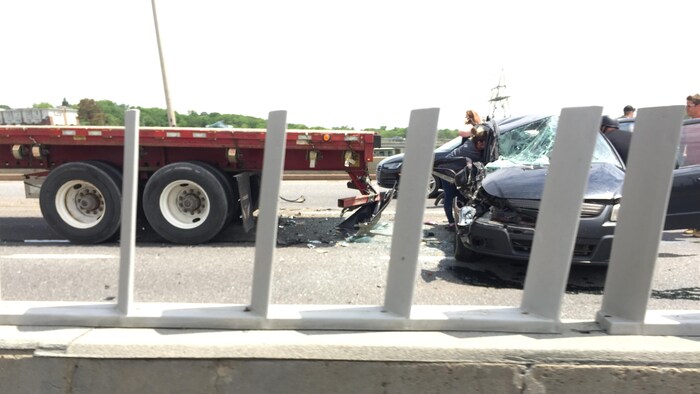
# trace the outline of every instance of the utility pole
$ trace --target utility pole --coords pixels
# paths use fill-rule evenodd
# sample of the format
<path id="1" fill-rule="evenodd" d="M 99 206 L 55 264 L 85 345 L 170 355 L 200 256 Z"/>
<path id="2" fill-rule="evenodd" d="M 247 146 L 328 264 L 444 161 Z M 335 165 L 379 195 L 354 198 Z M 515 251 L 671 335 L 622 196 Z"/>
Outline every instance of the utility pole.
<path id="1" fill-rule="evenodd" d="M 166 70 L 161 42 L 160 37 L 158 23 L 155 0 L 151 0 L 157 42 L 159 53 L 160 62 L 163 82 L 165 98 L 166 102 L 166 108 L 168 121 L 168 125 L 172 127 L 176 126 L 176 121 L 175 114 L 172 108 L 169 91 L 166 73 Z"/>

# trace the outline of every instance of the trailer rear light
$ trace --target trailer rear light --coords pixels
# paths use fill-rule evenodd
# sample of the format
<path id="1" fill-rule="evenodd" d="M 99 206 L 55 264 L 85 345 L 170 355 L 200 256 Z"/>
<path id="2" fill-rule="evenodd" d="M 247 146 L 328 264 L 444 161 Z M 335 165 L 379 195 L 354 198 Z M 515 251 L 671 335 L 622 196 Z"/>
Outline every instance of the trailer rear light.
<path id="1" fill-rule="evenodd" d="M 207 134 L 203 132 L 193 132 L 192 135 L 193 138 L 206 138 L 207 136 Z"/>
<path id="2" fill-rule="evenodd" d="M 23 159 L 26 153 L 26 148 L 22 145 L 13 145 L 11 149 L 12 151 L 12 155 L 15 159 L 19 160 Z"/>
<path id="3" fill-rule="evenodd" d="M 238 159 L 237 158 L 237 149 L 235 148 L 228 148 L 226 153 L 227 159 L 229 163 L 237 163 Z"/>
<path id="4" fill-rule="evenodd" d="M 331 140 L 331 136 L 328 134 L 324 134 L 322 138 L 324 142 L 327 142 Z"/>
<path id="5" fill-rule="evenodd" d="M 359 141 L 359 138 L 357 136 L 351 135 L 345 135 L 345 141 Z"/>
<path id="6" fill-rule="evenodd" d="M 166 131 L 166 137 L 179 138 L 181 136 L 179 132 L 168 131 L 167 133 Z"/>
<path id="7" fill-rule="evenodd" d="M 102 131 L 98 130 L 89 130 L 88 133 L 89 136 L 102 136 Z"/>
<path id="8" fill-rule="evenodd" d="M 74 130 L 62 130 L 62 135 L 65 136 L 74 136 L 76 135 L 76 131 Z"/>

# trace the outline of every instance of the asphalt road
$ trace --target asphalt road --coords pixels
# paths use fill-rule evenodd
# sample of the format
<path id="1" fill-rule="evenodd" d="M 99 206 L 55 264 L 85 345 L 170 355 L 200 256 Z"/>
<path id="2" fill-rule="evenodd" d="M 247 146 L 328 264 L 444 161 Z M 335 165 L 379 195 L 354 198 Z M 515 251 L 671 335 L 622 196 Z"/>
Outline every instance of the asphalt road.
<path id="1" fill-rule="evenodd" d="M 283 304 L 345 304 L 362 305 L 383 303 L 396 201 L 388 207 L 378 225 L 368 236 L 353 239 L 345 238 L 334 230 L 342 220 L 336 204 L 338 198 L 355 195 L 354 191 L 345 188 L 345 181 L 284 181 L 281 192 L 277 258 L 273 274 L 272 302 Z M 72 245 L 53 233 L 41 217 L 37 200 L 24 200 L 22 184 L 18 182 L 0 182 L 0 291 L 4 300 L 113 301 L 117 294 L 119 251 L 117 243 L 90 246 Z M 228 303 L 247 304 L 250 299 L 254 254 L 254 233 L 247 234 L 237 227 L 228 228 L 215 241 L 205 245 L 181 246 L 164 243 L 141 222 L 136 253 L 135 301 Z M 457 264 L 452 257 L 452 234 L 446 231 L 443 210 L 427 200 L 420 260 L 421 268 L 416 283 L 414 304 L 433 304 L 507 306 L 519 306 L 527 267 L 525 263 L 487 258 L 476 264 Z M 649 309 L 700 309 L 699 262 L 700 240 L 675 231 L 665 233 L 661 245 Z M 605 274 L 605 266 L 573 266 L 562 308 L 562 318 L 592 320 L 601 303 Z"/>

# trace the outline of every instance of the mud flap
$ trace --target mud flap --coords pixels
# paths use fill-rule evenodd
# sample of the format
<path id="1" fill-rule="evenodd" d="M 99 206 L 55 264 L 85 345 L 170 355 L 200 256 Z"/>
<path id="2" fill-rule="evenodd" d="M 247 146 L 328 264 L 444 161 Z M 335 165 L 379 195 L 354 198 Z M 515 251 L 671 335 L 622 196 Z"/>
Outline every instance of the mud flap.
<path id="1" fill-rule="evenodd" d="M 381 213 L 389 204 L 395 195 L 396 189 L 394 188 L 386 192 L 381 192 L 376 200 L 365 203 L 356 208 L 355 212 L 343 222 L 336 226 L 336 229 L 345 236 L 360 236 L 368 234 L 377 223 L 381 217 Z"/>
<path id="2" fill-rule="evenodd" d="M 251 198 L 250 179 L 249 173 L 242 173 L 235 176 L 238 189 L 242 221 L 244 230 L 246 233 L 256 226 L 253 218 L 252 211 L 253 211 Z"/>

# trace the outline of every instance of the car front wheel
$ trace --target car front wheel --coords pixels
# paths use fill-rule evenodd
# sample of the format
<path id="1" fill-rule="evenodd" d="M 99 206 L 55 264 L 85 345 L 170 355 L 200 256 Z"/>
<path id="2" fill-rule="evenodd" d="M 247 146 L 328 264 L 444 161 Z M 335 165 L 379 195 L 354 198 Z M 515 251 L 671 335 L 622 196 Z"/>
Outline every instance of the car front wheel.
<path id="1" fill-rule="evenodd" d="M 439 193 L 441 187 L 440 180 L 433 175 L 431 175 L 429 179 L 427 194 L 427 198 L 432 198 L 436 197 Z"/>

